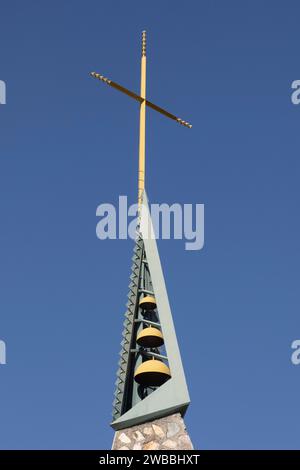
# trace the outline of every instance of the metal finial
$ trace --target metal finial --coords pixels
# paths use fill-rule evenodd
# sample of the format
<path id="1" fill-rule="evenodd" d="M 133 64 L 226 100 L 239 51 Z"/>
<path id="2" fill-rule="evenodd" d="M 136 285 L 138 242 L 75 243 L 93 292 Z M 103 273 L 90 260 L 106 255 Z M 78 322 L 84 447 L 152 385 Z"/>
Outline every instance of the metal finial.
<path id="1" fill-rule="evenodd" d="M 142 33 L 142 56 L 146 56 L 146 32 L 145 29 Z"/>
<path id="2" fill-rule="evenodd" d="M 192 125 L 186 121 L 185 121 L 180 118 L 175 119 L 177 120 L 177 122 L 186 127 L 191 128 L 192 128 Z"/>
<path id="3" fill-rule="evenodd" d="M 111 80 L 95 72 L 91 72 L 90 74 L 91 76 L 108 84 L 111 84 Z"/>

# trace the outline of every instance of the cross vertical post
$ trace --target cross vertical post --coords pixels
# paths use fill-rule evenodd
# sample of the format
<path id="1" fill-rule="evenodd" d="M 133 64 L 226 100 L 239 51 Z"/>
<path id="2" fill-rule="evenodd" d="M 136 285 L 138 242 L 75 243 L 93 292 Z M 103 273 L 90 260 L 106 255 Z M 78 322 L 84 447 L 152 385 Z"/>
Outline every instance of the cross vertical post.
<path id="1" fill-rule="evenodd" d="M 142 44 L 141 67 L 141 78 L 140 95 L 143 100 L 140 104 L 140 117 L 139 140 L 139 157 L 138 180 L 138 204 L 140 208 L 142 202 L 143 192 L 145 188 L 145 148 L 146 116 L 146 31 L 142 31 Z"/>

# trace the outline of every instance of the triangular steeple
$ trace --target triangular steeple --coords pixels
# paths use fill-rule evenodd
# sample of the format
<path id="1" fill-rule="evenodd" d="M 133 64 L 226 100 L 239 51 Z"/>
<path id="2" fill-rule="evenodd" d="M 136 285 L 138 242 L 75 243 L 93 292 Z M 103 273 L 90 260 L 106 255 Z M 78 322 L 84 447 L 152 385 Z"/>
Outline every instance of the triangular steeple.
<path id="1" fill-rule="evenodd" d="M 140 222 L 135 244 L 127 307 L 121 345 L 119 368 L 117 374 L 115 397 L 113 408 L 113 417 L 112 428 L 120 429 L 178 412 L 184 414 L 190 402 L 170 307 L 153 228 L 146 194 L 144 191 Z M 159 360 L 164 364 L 161 380 L 162 384 L 158 386 L 149 385 L 149 380 L 141 384 L 137 382 L 134 376 L 140 363 L 153 360 L 159 365 Z M 161 332 L 165 344 L 160 347 L 145 347 L 138 344 L 137 339 L 142 330 L 150 326 Z M 148 300 L 147 310 L 142 306 Z M 166 373 L 169 367 L 170 377 Z"/>

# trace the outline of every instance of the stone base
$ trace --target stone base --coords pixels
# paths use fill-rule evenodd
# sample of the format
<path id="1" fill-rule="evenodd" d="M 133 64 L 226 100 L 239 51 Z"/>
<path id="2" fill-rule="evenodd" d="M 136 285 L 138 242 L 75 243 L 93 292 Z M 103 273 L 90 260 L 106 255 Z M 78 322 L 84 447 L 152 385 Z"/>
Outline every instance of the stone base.
<path id="1" fill-rule="evenodd" d="M 193 450 L 193 446 L 185 427 L 184 421 L 179 413 L 169 416 L 117 431 L 114 438 L 112 450 Z"/>

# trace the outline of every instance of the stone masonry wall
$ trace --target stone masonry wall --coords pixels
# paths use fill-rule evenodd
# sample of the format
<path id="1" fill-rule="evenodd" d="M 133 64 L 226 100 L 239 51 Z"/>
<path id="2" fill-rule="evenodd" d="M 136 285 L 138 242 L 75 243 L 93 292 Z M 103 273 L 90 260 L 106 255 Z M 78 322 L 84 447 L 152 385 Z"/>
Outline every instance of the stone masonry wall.
<path id="1" fill-rule="evenodd" d="M 124 429 L 116 432 L 115 435 L 112 449 L 115 450 L 192 450 L 193 446 L 185 427 L 184 421 L 179 413 L 169 416 Z"/>

